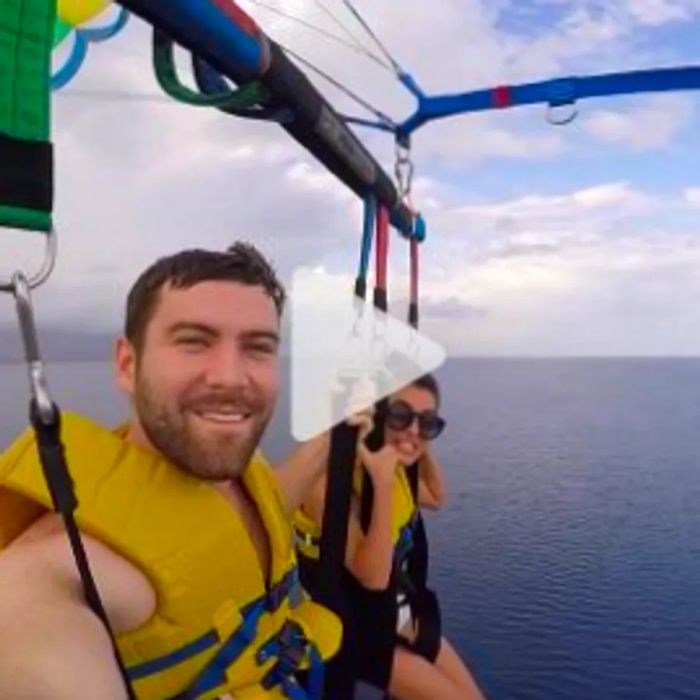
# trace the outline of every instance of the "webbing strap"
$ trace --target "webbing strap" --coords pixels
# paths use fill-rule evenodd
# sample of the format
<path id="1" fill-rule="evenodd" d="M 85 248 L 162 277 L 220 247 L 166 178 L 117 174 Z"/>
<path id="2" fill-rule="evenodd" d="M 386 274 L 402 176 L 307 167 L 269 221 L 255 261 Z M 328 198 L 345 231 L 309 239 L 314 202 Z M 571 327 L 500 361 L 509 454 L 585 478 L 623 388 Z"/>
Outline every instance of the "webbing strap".
<path id="1" fill-rule="evenodd" d="M 61 440 L 61 415 L 57 406 L 53 405 L 53 415 L 50 421 L 41 415 L 36 399 L 32 399 L 30 406 L 30 416 L 37 440 L 37 446 L 43 472 L 51 497 L 54 509 L 62 517 L 88 605 L 104 626 L 108 633 L 113 647 L 114 656 L 130 700 L 136 700 L 122 659 L 116 644 L 114 635 L 98 591 L 75 518 L 75 511 L 78 505 L 65 457 L 64 447 Z"/>
<path id="2" fill-rule="evenodd" d="M 259 622 L 265 610 L 264 602 L 260 602 L 251 609 L 243 619 L 242 623 L 224 643 L 200 674 L 186 691 L 177 695 L 173 700 L 194 700 L 224 684 L 226 680 L 226 671 L 241 655 L 254 640 L 256 636 Z"/>
<path id="3" fill-rule="evenodd" d="M 419 243 L 414 237 L 409 242 L 410 248 L 410 298 L 408 318 L 408 322 L 414 329 L 418 329 L 419 319 L 419 293 L 418 289 L 419 285 Z"/>
<path id="4" fill-rule="evenodd" d="M 352 490 L 353 467 L 355 463 L 358 428 L 344 422 L 335 426 L 332 431 L 323 519 L 321 533 L 320 552 L 316 580 L 315 600 L 330 609 L 344 621 L 353 619 L 344 582 L 345 555 Z M 326 697 L 336 700 L 351 700 L 354 696 L 356 651 L 349 646 L 346 639 L 333 661 L 332 670 L 326 677 L 325 686 Z"/>
<path id="5" fill-rule="evenodd" d="M 219 73 L 202 58 L 193 54 L 192 61 L 194 75 L 197 86 L 201 93 L 208 95 L 216 95 L 231 94 L 233 90 L 223 76 Z M 294 119 L 294 113 L 286 107 L 266 106 L 258 106 L 251 108 L 238 108 L 230 106 L 218 108 L 223 112 L 233 116 L 256 120 L 273 121 L 280 123 L 288 123 Z"/>
<path id="6" fill-rule="evenodd" d="M 364 213 L 363 230 L 359 268 L 355 284 L 355 295 L 362 300 L 366 300 L 367 284 L 367 278 L 373 238 L 373 234 L 377 213 L 377 209 L 376 198 L 372 195 L 367 195 L 364 201 Z"/>
<path id="7" fill-rule="evenodd" d="M 0 225 L 47 232 L 52 228 L 51 215 L 53 197 L 53 176 L 50 137 L 50 65 L 56 9 L 56 0 L 3 0 L 0 4 Z"/>
<path id="8" fill-rule="evenodd" d="M 389 213 L 386 207 L 382 206 L 378 208 L 376 227 L 376 273 L 374 295 L 374 304 L 377 309 L 384 312 L 388 312 L 388 257 L 389 235 Z"/>
<path id="9" fill-rule="evenodd" d="M 261 82 L 255 81 L 242 86 L 235 90 L 227 90 L 223 93 L 213 94 L 203 94 L 186 87 L 178 78 L 174 55 L 174 41 L 160 29 L 154 27 L 153 38 L 153 52 L 152 57 L 155 74 L 159 84 L 166 94 L 179 101 L 193 106 L 212 107 L 222 109 L 250 109 L 257 106 L 266 99 L 267 94 Z"/>
<path id="10" fill-rule="evenodd" d="M 345 562 L 345 554 L 352 489 L 353 467 L 355 462 L 358 428 L 343 422 L 332 428 L 324 511 L 321 533 L 319 568 L 319 601 L 335 610 L 337 604 Z"/>

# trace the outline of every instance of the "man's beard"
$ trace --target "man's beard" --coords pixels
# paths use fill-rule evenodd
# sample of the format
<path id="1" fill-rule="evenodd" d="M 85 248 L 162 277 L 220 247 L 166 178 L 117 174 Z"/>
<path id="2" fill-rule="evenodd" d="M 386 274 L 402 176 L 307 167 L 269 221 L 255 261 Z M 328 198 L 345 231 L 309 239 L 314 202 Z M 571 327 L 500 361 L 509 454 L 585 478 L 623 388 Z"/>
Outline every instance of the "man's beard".
<path id="1" fill-rule="evenodd" d="M 270 418 L 261 401 L 243 396 L 241 392 L 216 393 L 212 392 L 180 401 L 172 407 L 158 400 L 157 391 L 142 377 L 137 380 L 134 403 L 142 429 L 153 446 L 171 462 L 184 471 L 203 480 L 222 481 L 240 475 L 251 459 Z M 191 422 L 200 420 L 195 415 L 196 411 L 214 411 L 224 405 L 237 407 L 241 412 L 250 413 L 248 434 L 211 431 L 207 436 L 198 434 Z"/>

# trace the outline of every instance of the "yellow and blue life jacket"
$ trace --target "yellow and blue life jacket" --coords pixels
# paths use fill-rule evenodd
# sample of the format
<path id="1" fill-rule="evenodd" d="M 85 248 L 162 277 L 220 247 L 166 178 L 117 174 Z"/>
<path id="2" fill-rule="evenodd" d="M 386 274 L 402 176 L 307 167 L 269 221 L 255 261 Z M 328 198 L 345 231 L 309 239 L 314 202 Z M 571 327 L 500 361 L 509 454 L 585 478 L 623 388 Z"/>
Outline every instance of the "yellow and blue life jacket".
<path id="1" fill-rule="evenodd" d="M 300 700 L 321 692 L 323 660 L 338 652 L 341 636 L 341 623 L 330 611 L 312 602 L 301 588 L 291 532 L 275 476 L 260 454 L 255 456 L 242 475 L 242 482 L 259 512 L 271 545 L 271 580 L 266 584 L 253 543 L 241 518 L 224 497 L 209 484 L 179 470 L 156 453 L 125 441 L 122 437 L 76 415 L 63 414 L 61 434 L 79 505 L 75 516 L 80 529 L 134 564 L 147 576 L 157 595 L 155 614 L 138 629 L 117 635 L 116 641 L 139 700 L 211 700 L 229 692 L 238 700 L 289 698 Z M 0 549 L 7 545 L 52 506 L 31 430 L 25 432 L 0 458 Z M 294 675 L 299 669 L 308 671 L 309 692 L 298 683 Z"/>
<path id="2" fill-rule="evenodd" d="M 367 590 L 346 567 L 342 576 L 344 606 L 340 613 L 343 620 L 343 649 L 328 668 L 330 687 L 336 689 L 340 697 L 346 697 L 348 674 L 379 688 L 388 688 L 395 648 L 400 643 L 421 654 L 413 645 L 398 635 L 397 628 L 399 599 L 405 598 L 410 606 L 414 621 L 419 620 L 419 626 L 431 631 L 431 638 L 439 637 L 439 610 L 437 600 L 425 584 L 427 577 L 427 543 L 415 496 L 417 489 L 411 482 L 408 469 L 417 470 L 417 465 L 407 468 L 397 466 L 392 495 L 392 533 L 394 547 L 391 578 L 386 590 Z M 322 583 L 319 579 L 320 547 L 322 528 L 305 513 L 299 510 L 294 519 L 296 541 L 302 582 L 312 595 L 320 594 Z M 363 504 L 361 522 L 362 528 L 366 532 L 369 526 L 372 505 L 366 472 L 362 464 L 357 464 L 353 473 L 353 495 Z M 432 646 L 423 655 L 434 661 Z M 422 537 L 423 546 L 416 547 L 416 534 L 420 545 Z M 348 663 L 354 667 L 351 672 L 348 668 Z"/>
<path id="3" fill-rule="evenodd" d="M 392 495 L 392 540 L 394 544 L 394 562 L 400 564 L 405 562 L 412 548 L 413 542 L 413 529 L 418 511 L 405 468 L 401 466 L 397 466 Z M 318 560 L 320 553 L 321 525 L 315 522 L 302 510 L 298 510 L 294 518 L 295 540 L 298 553 L 307 559 Z M 358 462 L 353 473 L 353 493 L 358 499 L 362 498 L 364 482 L 364 468 Z"/>

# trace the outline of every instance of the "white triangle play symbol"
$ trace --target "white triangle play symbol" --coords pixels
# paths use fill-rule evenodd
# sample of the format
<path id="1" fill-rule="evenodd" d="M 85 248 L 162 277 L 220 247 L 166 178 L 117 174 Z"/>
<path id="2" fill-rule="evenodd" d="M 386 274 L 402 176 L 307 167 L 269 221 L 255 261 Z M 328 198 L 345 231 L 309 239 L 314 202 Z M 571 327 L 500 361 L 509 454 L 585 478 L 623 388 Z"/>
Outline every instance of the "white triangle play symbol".
<path id="1" fill-rule="evenodd" d="M 444 363 L 447 353 L 439 344 L 388 314 L 375 309 L 371 302 L 361 303 L 353 298 L 351 290 L 323 270 L 300 267 L 295 273 L 291 291 L 291 432 L 296 440 L 304 441 L 343 421 L 357 411 L 370 406 Z"/>

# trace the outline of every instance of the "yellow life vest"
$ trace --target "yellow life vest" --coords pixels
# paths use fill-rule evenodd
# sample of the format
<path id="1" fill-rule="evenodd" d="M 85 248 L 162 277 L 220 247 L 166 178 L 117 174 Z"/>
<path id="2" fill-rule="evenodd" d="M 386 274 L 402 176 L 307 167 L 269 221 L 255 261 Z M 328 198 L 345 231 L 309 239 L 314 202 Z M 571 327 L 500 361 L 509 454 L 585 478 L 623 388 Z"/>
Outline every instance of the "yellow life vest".
<path id="1" fill-rule="evenodd" d="M 158 597 L 155 614 L 140 628 L 117 636 L 117 643 L 139 700 L 210 700 L 228 692 L 238 700 L 308 697 L 291 675 L 297 667 L 317 671 L 321 662 L 337 653 L 341 636 L 341 623 L 330 611 L 312 602 L 300 587 L 290 525 L 274 475 L 263 458 L 257 454 L 242 474 L 242 481 L 259 512 L 271 544 L 271 577 L 267 587 L 256 551 L 241 517 L 214 487 L 179 470 L 157 454 L 133 444 L 77 415 L 63 414 L 61 434 L 79 505 L 76 515 L 79 528 L 135 564 L 149 579 Z M 0 548 L 7 545 L 51 506 L 32 432 L 27 430 L 0 458 Z"/>
<path id="2" fill-rule="evenodd" d="M 411 532 L 417 510 L 406 471 L 403 466 L 397 466 L 395 473 L 396 477 L 393 484 L 392 499 L 392 535 L 395 551 L 395 555 L 399 560 L 403 560 L 410 549 L 411 543 Z M 296 547 L 300 555 L 316 560 L 319 558 L 319 547 L 321 535 L 321 525 L 313 521 L 301 508 L 295 513 L 294 522 Z M 364 473 L 364 468 L 359 462 L 355 467 L 353 475 L 353 492 L 356 497 L 361 498 Z"/>

